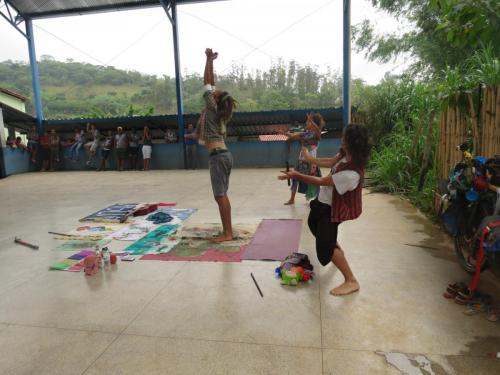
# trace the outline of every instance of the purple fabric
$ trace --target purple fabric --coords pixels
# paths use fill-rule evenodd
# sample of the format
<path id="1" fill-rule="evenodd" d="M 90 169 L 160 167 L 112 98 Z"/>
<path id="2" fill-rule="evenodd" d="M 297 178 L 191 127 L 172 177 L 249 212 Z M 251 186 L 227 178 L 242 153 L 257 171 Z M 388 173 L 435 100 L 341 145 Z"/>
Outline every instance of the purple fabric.
<path id="1" fill-rule="evenodd" d="M 293 252 L 298 251 L 301 232 L 302 220 L 288 219 L 264 219 L 261 222 L 252 240 L 244 254 L 241 260 L 284 260 L 286 256 Z"/>

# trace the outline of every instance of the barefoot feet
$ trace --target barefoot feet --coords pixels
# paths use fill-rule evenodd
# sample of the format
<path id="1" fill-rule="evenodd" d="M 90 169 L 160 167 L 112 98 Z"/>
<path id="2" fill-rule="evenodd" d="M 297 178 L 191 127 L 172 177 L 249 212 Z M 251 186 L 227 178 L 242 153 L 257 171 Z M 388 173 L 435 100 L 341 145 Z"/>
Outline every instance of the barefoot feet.
<path id="1" fill-rule="evenodd" d="M 342 296 L 346 295 L 351 294 L 358 291 L 360 288 L 359 282 L 355 281 L 347 281 L 335 288 L 330 291 L 330 294 L 334 296 Z"/>
<path id="2" fill-rule="evenodd" d="M 294 205 L 294 200 L 290 200 L 286 202 L 285 201 L 284 205 Z"/>
<path id="3" fill-rule="evenodd" d="M 231 234 L 222 234 L 221 235 L 211 238 L 210 241 L 211 242 L 215 243 L 219 243 L 227 241 L 232 241 L 233 239 L 233 235 Z"/>

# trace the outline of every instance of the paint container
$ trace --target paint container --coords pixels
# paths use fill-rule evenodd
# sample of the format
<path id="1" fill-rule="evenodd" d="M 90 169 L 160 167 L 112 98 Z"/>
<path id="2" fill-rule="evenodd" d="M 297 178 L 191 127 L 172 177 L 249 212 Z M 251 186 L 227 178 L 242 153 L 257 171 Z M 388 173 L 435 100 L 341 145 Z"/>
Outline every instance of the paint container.
<path id="1" fill-rule="evenodd" d="M 112 264 L 116 264 L 117 260 L 117 256 L 115 254 L 111 253 L 110 256 L 110 263 Z"/>

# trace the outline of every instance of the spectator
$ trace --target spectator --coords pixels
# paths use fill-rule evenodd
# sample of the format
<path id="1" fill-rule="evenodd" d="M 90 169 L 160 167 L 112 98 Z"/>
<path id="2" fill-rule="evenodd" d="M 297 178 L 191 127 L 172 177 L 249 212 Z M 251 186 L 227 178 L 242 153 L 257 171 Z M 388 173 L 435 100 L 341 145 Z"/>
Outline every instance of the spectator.
<path id="1" fill-rule="evenodd" d="M 93 124 L 87 123 L 87 132 L 89 132 L 92 138 L 92 141 L 85 146 L 89 147 L 89 159 L 86 164 L 90 167 L 99 147 L 100 138 L 100 134 L 98 129 Z"/>
<path id="2" fill-rule="evenodd" d="M 116 150 L 117 162 L 117 171 L 124 171 L 124 163 L 127 156 L 128 140 L 126 133 L 123 132 L 123 129 L 120 125 L 117 129 L 117 133 L 114 138 L 114 146 Z"/>
<path id="3" fill-rule="evenodd" d="M 6 141 L 6 145 L 12 148 L 13 149 L 17 148 L 16 147 L 15 141 L 11 138 L 13 137 L 8 136 Z"/>
<path id="4" fill-rule="evenodd" d="M 76 162 L 79 158 L 79 154 L 80 150 L 83 146 L 85 143 L 85 135 L 83 129 L 76 128 L 74 138 L 74 143 L 71 145 L 70 150 L 70 154 L 69 159 Z"/>
<path id="5" fill-rule="evenodd" d="M 139 144 L 140 137 L 139 136 L 136 129 L 134 129 L 128 138 L 129 140 L 129 148 L 128 148 L 131 166 L 130 165 L 130 169 L 136 170 L 137 168 L 137 163 Z"/>
<path id="6" fill-rule="evenodd" d="M 197 143 L 194 127 L 193 129 L 193 124 L 189 123 L 186 128 L 184 132 L 184 139 L 186 146 L 187 169 L 196 169 L 196 159 Z"/>
<path id="7" fill-rule="evenodd" d="M 24 153 L 24 151 L 28 151 L 28 148 L 23 144 L 22 143 L 22 139 L 19 135 L 17 138 L 16 136 L 15 144 L 16 148 L 21 149 Z"/>
<path id="8" fill-rule="evenodd" d="M 50 156 L 50 167 L 49 171 L 54 171 L 56 166 L 59 161 L 60 143 L 60 139 L 56 132 L 54 128 L 52 128 L 51 131 L 49 138 Z"/>
<path id="9" fill-rule="evenodd" d="M 99 171 L 105 171 L 106 169 L 106 163 L 108 159 L 112 149 L 114 145 L 114 138 L 111 130 L 109 130 L 104 142 L 103 146 L 101 150 L 101 160 L 100 167 L 96 170 Z"/>
<path id="10" fill-rule="evenodd" d="M 38 132 L 35 125 L 33 125 L 27 135 L 28 142 L 27 145 L 31 153 L 31 161 L 32 163 L 36 163 L 36 159 L 38 151 L 39 145 L 39 137 Z"/>
<path id="11" fill-rule="evenodd" d="M 177 136 L 173 129 L 166 129 L 164 135 L 165 142 L 170 144 L 177 143 Z"/>
<path id="12" fill-rule="evenodd" d="M 50 144 L 49 135 L 48 133 L 45 129 L 43 135 L 39 138 L 40 144 L 39 152 L 40 158 L 42 163 L 41 172 L 44 172 L 48 170 L 50 157 Z"/>
<path id="13" fill-rule="evenodd" d="M 146 171 L 150 169 L 150 165 L 152 150 L 152 137 L 150 132 L 149 127 L 145 126 L 144 129 L 142 138 L 142 142 L 143 146 L 142 145 L 143 163 L 143 170 Z"/>

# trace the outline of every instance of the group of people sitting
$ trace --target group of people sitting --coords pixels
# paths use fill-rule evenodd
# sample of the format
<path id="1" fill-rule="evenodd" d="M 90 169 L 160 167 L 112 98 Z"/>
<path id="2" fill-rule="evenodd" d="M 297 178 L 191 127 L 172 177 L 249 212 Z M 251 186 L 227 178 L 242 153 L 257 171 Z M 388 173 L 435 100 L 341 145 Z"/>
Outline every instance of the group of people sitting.
<path id="1" fill-rule="evenodd" d="M 61 139 L 54 129 L 46 130 L 40 137 L 34 125 L 27 134 L 28 142 L 27 146 L 22 145 L 21 136 L 9 146 L 16 148 L 21 148 L 31 153 L 31 162 L 36 163 L 38 158 L 41 162 L 41 171 L 55 171 L 59 165 L 64 148 L 68 148 L 65 158 L 74 162 L 79 162 L 83 150 L 83 153 L 87 167 L 95 167 L 97 171 L 104 171 L 108 166 L 109 158 L 114 150 L 116 157 L 116 169 L 122 172 L 125 168 L 125 162 L 129 160 L 129 169 L 134 170 L 138 169 L 139 152 L 141 149 L 143 162 L 142 170 L 150 170 L 151 164 L 153 138 L 149 127 L 145 126 L 141 135 L 134 129 L 126 133 L 121 126 L 117 127 L 116 132 L 109 130 L 102 133 L 95 125 L 87 124 L 85 129 L 76 128 L 73 138 L 66 141 Z M 194 133 L 193 124 L 188 124 L 185 134 L 185 141 L 188 152 L 188 162 L 194 170 L 196 154 L 192 149 L 198 143 L 190 135 Z M 177 143 L 177 135 L 173 129 L 165 129 L 164 134 L 165 143 Z"/>

